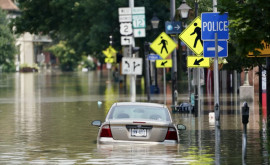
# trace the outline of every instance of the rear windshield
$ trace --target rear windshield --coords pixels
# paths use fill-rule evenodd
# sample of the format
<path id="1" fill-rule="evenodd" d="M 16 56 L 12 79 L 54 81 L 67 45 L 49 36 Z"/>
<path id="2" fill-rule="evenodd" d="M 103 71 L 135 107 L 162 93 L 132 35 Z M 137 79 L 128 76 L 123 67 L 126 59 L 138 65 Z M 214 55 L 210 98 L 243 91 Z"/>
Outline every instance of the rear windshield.
<path id="1" fill-rule="evenodd" d="M 162 107 L 158 107 L 142 106 L 138 106 L 124 105 L 122 106 L 115 106 L 110 112 L 108 120 L 109 119 L 128 119 L 126 118 L 135 119 L 146 119 L 162 121 L 170 121 L 169 113 L 167 109 Z"/>

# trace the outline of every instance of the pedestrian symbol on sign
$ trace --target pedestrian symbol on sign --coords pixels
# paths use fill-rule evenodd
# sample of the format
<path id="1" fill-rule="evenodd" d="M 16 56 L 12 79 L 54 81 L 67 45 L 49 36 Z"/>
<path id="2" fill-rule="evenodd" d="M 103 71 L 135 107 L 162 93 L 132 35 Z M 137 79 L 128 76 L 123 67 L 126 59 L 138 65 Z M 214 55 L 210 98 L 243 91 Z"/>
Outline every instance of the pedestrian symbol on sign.
<path id="1" fill-rule="evenodd" d="M 194 19 L 188 26 L 179 36 L 179 37 L 193 52 L 197 55 L 201 55 L 203 51 L 203 42 L 201 38 L 201 21 L 200 17 L 198 17 Z M 199 41 L 200 43 L 197 42 Z"/>
<path id="2" fill-rule="evenodd" d="M 158 54 L 164 59 L 166 59 L 166 58 L 177 46 L 177 44 L 164 32 L 162 32 L 155 40 L 150 46 L 152 49 L 153 50 Z"/>
<path id="3" fill-rule="evenodd" d="M 192 35 L 194 35 L 196 32 L 196 36 L 197 35 L 195 39 L 193 48 L 196 48 L 197 42 L 199 39 L 200 41 L 202 46 L 203 46 L 203 42 L 201 38 L 201 28 L 197 26 L 197 23 L 194 23 L 195 28 L 193 33 L 189 34 Z"/>
<path id="4" fill-rule="evenodd" d="M 163 38 L 161 35 L 161 43 L 160 41 L 159 45 L 162 44 L 161 52 L 160 53 L 162 54 L 164 48 L 168 54 L 168 51 L 166 45 L 168 45 L 168 42 L 164 39 Z"/>

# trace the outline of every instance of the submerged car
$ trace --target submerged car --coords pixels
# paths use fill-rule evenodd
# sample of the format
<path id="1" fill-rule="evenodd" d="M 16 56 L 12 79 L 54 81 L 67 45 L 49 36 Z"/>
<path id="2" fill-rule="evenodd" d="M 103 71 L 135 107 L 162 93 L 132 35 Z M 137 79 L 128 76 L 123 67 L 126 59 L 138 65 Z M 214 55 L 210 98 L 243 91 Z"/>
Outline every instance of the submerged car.
<path id="1" fill-rule="evenodd" d="M 177 127 L 174 125 L 168 109 L 165 105 L 153 103 L 131 102 L 121 102 L 113 104 L 108 113 L 104 122 L 103 123 L 99 120 L 92 121 L 92 125 L 99 126 L 99 130 L 97 140 L 98 143 L 104 143 L 127 142 L 135 142 L 143 143 L 147 142 L 158 143 L 178 143 L 179 139 L 178 130 L 186 129 L 184 125 L 177 125 Z"/>

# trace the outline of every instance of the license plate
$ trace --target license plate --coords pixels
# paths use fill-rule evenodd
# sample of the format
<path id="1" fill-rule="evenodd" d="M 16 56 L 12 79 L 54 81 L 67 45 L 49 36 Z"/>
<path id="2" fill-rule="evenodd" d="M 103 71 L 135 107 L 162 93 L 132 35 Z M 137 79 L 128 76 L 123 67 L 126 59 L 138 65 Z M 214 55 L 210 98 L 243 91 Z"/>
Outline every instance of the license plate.
<path id="1" fill-rule="evenodd" d="M 131 136 L 138 137 L 146 137 L 147 136 L 147 132 L 146 129 L 131 129 Z"/>

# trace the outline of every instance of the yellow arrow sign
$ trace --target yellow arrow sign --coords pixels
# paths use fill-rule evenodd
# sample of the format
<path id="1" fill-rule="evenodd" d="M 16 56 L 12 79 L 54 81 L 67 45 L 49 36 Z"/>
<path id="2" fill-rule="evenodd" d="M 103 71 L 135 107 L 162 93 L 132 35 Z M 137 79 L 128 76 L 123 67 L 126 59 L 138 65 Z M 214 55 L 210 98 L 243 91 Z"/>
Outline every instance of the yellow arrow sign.
<path id="1" fill-rule="evenodd" d="M 189 25 L 179 36 L 179 37 L 193 52 L 197 55 L 201 55 L 203 51 L 203 41 L 201 39 L 201 21 L 200 17 L 198 17 L 194 19 Z"/>
<path id="2" fill-rule="evenodd" d="M 171 59 L 167 59 L 165 60 L 156 60 L 156 68 L 171 68 L 172 66 L 172 60 Z"/>
<path id="3" fill-rule="evenodd" d="M 210 58 L 205 58 L 202 56 L 187 56 L 187 67 L 191 67 L 193 68 L 200 67 L 204 67 L 209 68 L 210 66 Z"/>
<path id="4" fill-rule="evenodd" d="M 152 49 L 153 50 L 158 54 L 164 59 L 166 59 L 169 54 L 177 47 L 177 44 L 164 32 L 162 32 L 154 41 L 150 46 Z"/>
<path id="5" fill-rule="evenodd" d="M 105 63 L 113 63 L 115 61 L 114 58 L 115 57 L 110 57 L 112 58 L 105 58 Z"/>
<path id="6" fill-rule="evenodd" d="M 269 44 L 264 41 L 263 40 L 261 44 L 265 45 L 264 46 L 264 48 L 262 49 L 254 49 L 260 52 L 260 55 L 258 55 L 255 57 L 270 57 L 270 44 Z M 256 56 L 251 52 L 249 52 L 248 57 L 254 57 Z"/>
<path id="7" fill-rule="evenodd" d="M 105 56 L 109 58 L 116 55 L 117 51 L 111 46 L 109 46 L 106 50 L 102 51 Z"/>

